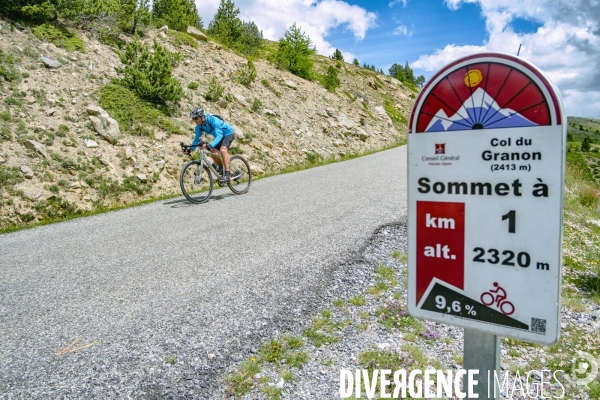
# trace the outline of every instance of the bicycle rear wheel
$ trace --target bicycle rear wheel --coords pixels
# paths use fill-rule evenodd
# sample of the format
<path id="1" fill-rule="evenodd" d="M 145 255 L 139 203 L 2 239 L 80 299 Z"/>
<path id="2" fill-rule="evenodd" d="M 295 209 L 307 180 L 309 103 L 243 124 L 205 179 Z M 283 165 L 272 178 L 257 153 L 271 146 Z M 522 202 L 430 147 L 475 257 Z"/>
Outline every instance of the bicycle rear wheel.
<path id="1" fill-rule="evenodd" d="M 250 168 L 248 163 L 245 159 L 238 155 L 233 155 L 229 161 L 231 181 L 228 184 L 229 188 L 236 194 L 244 194 L 249 190 L 251 183 L 252 178 Z"/>
<path id="2" fill-rule="evenodd" d="M 203 203 L 209 198 L 213 190 L 213 178 L 207 166 L 205 164 L 202 169 L 200 161 L 190 161 L 183 168 L 180 175 L 180 184 L 182 192 L 189 201 L 195 203 Z"/>

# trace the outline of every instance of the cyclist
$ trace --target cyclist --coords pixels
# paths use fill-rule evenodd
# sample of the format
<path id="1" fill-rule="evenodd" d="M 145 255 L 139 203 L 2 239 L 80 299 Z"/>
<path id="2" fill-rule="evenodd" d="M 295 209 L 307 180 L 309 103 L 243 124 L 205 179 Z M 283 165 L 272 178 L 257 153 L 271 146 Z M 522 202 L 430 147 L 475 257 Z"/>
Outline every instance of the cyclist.
<path id="1" fill-rule="evenodd" d="M 202 108 L 194 108 L 190 113 L 190 118 L 196 123 L 195 130 L 195 137 L 189 149 L 184 151 L 187 155 L 199 145 L 203 148 L 207 148 L 211 153 L 214 162 L 213 166 L 220 171 L 222 166 L 224 166 L 223 177 L 219 179 L 219 183 L 229 183 L 231 179 L 229 169 L 229 157 L 228 150 L 234 138 L 234 129 L 227 123 L 223 120 L 213 115 L 206 114 Z M 204 132 L 214 137 L 213 141 L 209 144 L 199 141 L 203 131 Z M 217 156 L 220 151 L 222 160 Z"/>

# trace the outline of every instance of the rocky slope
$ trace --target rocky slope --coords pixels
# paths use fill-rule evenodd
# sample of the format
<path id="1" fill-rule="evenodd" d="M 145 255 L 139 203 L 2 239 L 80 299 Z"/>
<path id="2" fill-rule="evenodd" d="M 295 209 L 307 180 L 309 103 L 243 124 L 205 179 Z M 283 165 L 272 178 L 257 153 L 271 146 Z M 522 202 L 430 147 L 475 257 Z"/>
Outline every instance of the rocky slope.
<path id="1" fill-rule="evenodd" d="M 339 70 L 341 86 L 332 94 L 316 81 L 307 81 L 275 67 L 264 59 L 254 60 L 257 76 L 249 88 L 237 82 L 236 73 L 247 65 L 246 59 L 211 41 L 197 40 L 197 48 L 180 43 L 162 29 L 148 32 L 142 41 L 150 43 L 155 39 L 171 51 L 178 51 L 183 57 L 173 75 L 181 81 L 186 92 L 177 116 L 168 118 L 183 134 L 172 134 L 154 126 L 140 136 L 129 135 L 99 106 L 100 88 L 118 75 L 114 68 L 121 65 L 116 49 L 79 33 L 85 44 L 86 53 L 70 52 L 39 40 L 27 29 L 11 29 L 7 21 L 0 20 L 0 49 L 20 76 L 10 81 L 0 78 L 0 229 L 54 219 L 100 208 L 107 208 L 179 193 L 178 173 L 186 158 L 180 154 L 179 142 L 191 143 L 193 125 L 188 118 L 189 109 L 200 105 L 209 112 L 220 114 L 236 128 L 236 147 L 250 162 L 253 173 L 258 176 L 325 159 L 338 158 L 373 151 L 402 142 L 406 136 L 406 122 L 415 94 L 399 81 L 347 63 L 341 63 Z M 213 76 L 225 90 L 217 102 L 208 102 L 203 97 Z M 315 70 L 322 75 L 335 60 L 315 55 Z"/>

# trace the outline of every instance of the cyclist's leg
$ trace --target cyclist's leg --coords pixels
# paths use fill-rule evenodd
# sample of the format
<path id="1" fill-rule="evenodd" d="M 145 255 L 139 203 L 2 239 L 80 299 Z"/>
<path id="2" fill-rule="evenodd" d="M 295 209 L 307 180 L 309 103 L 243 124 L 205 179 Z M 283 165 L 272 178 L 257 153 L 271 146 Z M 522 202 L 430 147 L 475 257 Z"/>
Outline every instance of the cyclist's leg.
<path id="1" fill-rule="evenodd" d="M 229 158 L 228 149 L 230 146 L 234 138 L 233 134 L 224 137 L 220 144 L 219 148 L 223 159 L 224 167 L 225 171 L 229 173 Z"/>
<path id="2" fill-rule="evenodd" d="M 217 149 L 213 148 L 211 150 L 211 157 L 213 160 L 213 161 L 217 166 L 221 166 L 222 164 L 221 157 L 219 156 L 219 152 Z"/>

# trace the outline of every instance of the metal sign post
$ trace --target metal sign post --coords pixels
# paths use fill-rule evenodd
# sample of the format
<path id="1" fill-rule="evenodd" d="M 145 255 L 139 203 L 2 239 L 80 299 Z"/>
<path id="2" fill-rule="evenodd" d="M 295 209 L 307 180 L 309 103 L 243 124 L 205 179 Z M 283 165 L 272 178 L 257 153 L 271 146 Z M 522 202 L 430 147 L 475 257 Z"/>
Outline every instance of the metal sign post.
<path id="1" fill-rule="evenodd" d="M 465 366 L 475 369 L 493 368 L 499 374 L 499 336 L 505 336 L 549 345 L 559 338 L 562 238 L 562 215 L 566 126 L 566 119 L 558 92 L 542 72 L 524 60 L 507 54 L 485 53 L 459 59 L 439 71 L 422 90 L 414 105 L 410 118 L 408 146 L 409 291 L 408 295 L 409 311 L 413 316 L 465 327 Z M 480 371 L 479 378 L 487 376 L 487 371 Z"/>

